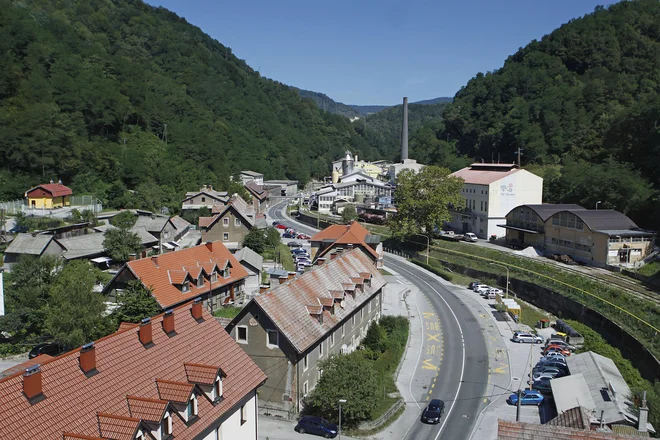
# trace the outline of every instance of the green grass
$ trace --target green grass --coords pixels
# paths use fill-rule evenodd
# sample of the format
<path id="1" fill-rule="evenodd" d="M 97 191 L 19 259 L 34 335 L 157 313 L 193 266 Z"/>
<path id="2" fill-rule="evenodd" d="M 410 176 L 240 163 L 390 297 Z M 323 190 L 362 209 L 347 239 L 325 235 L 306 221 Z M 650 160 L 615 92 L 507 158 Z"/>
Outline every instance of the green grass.
<path id="1" fill-rule="evenodd" d="M 376 428 L 368 430 L 350 429 L 345 431 L 347 435 L 357 437 L 369 436 L 380 432 L 394 423 L 405 411 L 406 408 L 405 405 L 398 409 L 383 425 Z M 393 399 L 392 403 L 388 407 L 383 410 L 383 413 L 392 405 L 396 402 L 397 399 Z"/>
<path id="2" fill-rule="evenodd" d="M 515 299 L 521 308 L 522 317 L 521 322 L 529 326 L 533 329 L 536 328 L 536 323 L 541 319 L 547 319 L 549 316 L 538 309 L 519 299 Z"/>
<path id="3" fill-rule="evenodd" d="M 384 269 L 379 269 L 380 274 L 386 276 L 390 276 L 393 274 Z"/>
<path id="4" fill-rule="evenodd" d="M 214 311 L 213 315 L 216 317 L 228 318 L 232 319 L 232 318 L 236 317 L 241 310 L 241 308 L 237 307 L 228 306 L 224 306 Z"/>
<path id="5" fill-rule="evenodd" d="M 641 267 L 637 272 L 638 274 L 650 277 L 660 276 L 660 262 L 656 261 L 654 261 Z"/>

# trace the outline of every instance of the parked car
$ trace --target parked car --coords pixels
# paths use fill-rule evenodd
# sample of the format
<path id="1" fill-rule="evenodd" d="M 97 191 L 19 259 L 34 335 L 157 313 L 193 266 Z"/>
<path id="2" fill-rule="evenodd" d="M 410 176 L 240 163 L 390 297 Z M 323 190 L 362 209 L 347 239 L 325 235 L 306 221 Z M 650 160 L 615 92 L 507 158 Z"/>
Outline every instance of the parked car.
<path id="1" fill-rule="evenodd" d="M 492 292 L 493 291 L 489 291 L 487 292 L 482 294 L 482 298 L 483 297 L 486 299 L 496 299 L 497 296 L 496 293 Z"/>
<path id="2" fill-rule="evenodd" d="M 555 367 L 542 366 L 540 367 L 534 368 L 533 373 L 534 375 L 538 373 L 538 374 L 547 373 L 558 375 L 561 371 L 559 368 Z"/>
<path id="3" fill-rule="evenodd" d="M 497 288 L 492 288 L 490 289 L 489 289 L 488 293 L 496 294 L 500 294 L 500 295 L 504 293 L 501 289 Z"/>
<path id="4" fill-rule="evenodd" d="M 283 238 L 294 239 L 296 238 L 295 235 L 294 235 L 290 233 L 284 233 L 282 236 Z"/>
<path id="5" fill-rule="evenodd" d="M 549 352 L 544 355 L 545 358 L 550 359 L 555 358 L 559 358 L 564 360 L 567 358 L 563 354 L 555 352 Z"/>
<path id="6" fill-rule="evenodd" d="M 517 333 L 519 334 L 514 334 L 514 336 L 512 339 L 513 342 L 522 343 L 537 343 L 539 344 L 543 342 L 543 338 L 539 336 L 530 334 L 531 333 Z"/>
<path id="7" fill-rule="evenodd" d="M 272 224 L 272 226 L 277 227 L 275 226 L 279 225 L 279 222 L 275 221 L 273 221 Z"/>
<path id="8" fill-rule="evenodd" d="M 487 285 L 480 284 L 473 289 L 476 293 L 482 294 L 482 293 L 486 292 L 491 289 L 491 287 Z"/>
<path id="9" fill-rule="evenodd" d="M 552 390 L 551 385 L 549 380 L 543 380 L 539 381 L 535 381 L 533 385 L 533 389 L 540 392 L 545 395 L 552 395 Z"/>
<path id="10" fill-rule="evenodd" d="M 577 348 L 575 346 L 571 345 L 563 340 L 557 339 L 551 339 L 546 342 L 546 347 L 550 346 L 551 345 L 559 346 L 569 350 L 573 351 Z"/>
<path id="11" fill-rule="evenodd" d="M 474 282 L 470 282 L 468 286 L 469 289 L 474 290 L 474 288 L 478 286 L 483 284 L 483 283 L 476 281 L 472 281 Z"/>
<path id="12" fill-rule="evenodd" d="M 284 225 L 279 223 L 274 226 L 278 229 L 286 230 L 288 228 Z"/>
<path id="13" fill-rule="evenodd" d="M 567 335 L 565 333 L 559 332 L 555 332 L 557 333 L 552 334 L 550 338 L 548 338 L 548 341 L 553 339 L 565 341 L 566 343 L 566 339 Z"/>
<path id="14" fill-rule="evenodd" d="M 542 358 L 537 365 L 537 367 L 545 366 L 546 367 L 554 367 L 559 369 L 565 373 L 566 375 L 568 372 L 568 368 L 566 363 L 565 360 L 561 359 L 550 359 Z"/>
<path id="15" fill-rule="evenodd" d="M 555 353 L 559 353 L 565 356 L 570 356 L 571 352 L 568 350 L 561 347 L 555 346 L 549 346 L 551 347 L 546 347 L 543 351 L 544 354 Z"/>
<path id="16" fill-rule="evenodd" d="M 521 392 L 520 401 L 521 405 L 541 405 L 545 397 L 538 391 L 534 390 L 524 390 Z M 509 396 L 508 401 L 511 405 L 516 405 L 518 401 L 518 393 L 514 393 Z"/>
<path id="17" fill-rule="evenodd" d="M 424 410 L 422 414 L 421 421 L 427 423 L 435 424 L 439 423 L 441 417 L 444 410 L 444 402 L 439 399 L 432 399 L 428 405 Z"/>
<path id="18" fill-rule="evenodd" d="M 338 430 L 337 425 L 323 418 L 315 416 L 303 416 L 295 427 L 295 431 L 302 434 L 307 433 L 314 434 L 328 438 L 333 438 L 337 436 Z"/>
<path id="19" fill-rule="evenodd" d="M 311 238 L 310 236 L 305 234 L 299 233 L 297 236 L 298 239 L 307 240 L 309 240 Z"/>
<path id="20" fill-rule="evenodd" d="M 32 359 L 38 356 L 45 354 L 52 356 L 56 356 L 60 354 L 63 350 L 62 346 L 56 343 L 42 343 L 37 345 L 31 349 L 28 355 L 29 359 Z"/>
<path id="21" fill-rule="evenodd" d="M 287 244 L 290 248 L 301 248 L 303 245 L 301 243 L 297 242 L 294 242 L 292 241 Z"/>
<path id="22" fill-rule="evenodd" d="M 463 237 L 465 241 L 470 242 L 478 242 L 478 237 L 473 233 L 467 232 L 469 233 L 464 234 L 464 236 Z"/>
<path id="23" fill-rule="evenodd" d="M 290 252 L 293 254 L 307 254 L 307 250 L 303 249 L 294 249 Z"/>
<path id="24" fill-rule="evenodd" d="M 543 379 L 552 379 L 557 375 L 548 372 L 545 372 L 541 373 L 536 373 L 532 376 L 535 381 Z"/>

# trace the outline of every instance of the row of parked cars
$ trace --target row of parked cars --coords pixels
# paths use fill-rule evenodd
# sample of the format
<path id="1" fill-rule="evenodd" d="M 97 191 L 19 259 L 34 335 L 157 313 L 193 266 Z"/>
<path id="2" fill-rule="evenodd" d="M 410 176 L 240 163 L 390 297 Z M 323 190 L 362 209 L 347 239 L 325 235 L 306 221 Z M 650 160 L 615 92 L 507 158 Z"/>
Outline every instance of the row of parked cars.
<path id="1" fill-rule="evenodd" d="M 497 294 L 502 294 L 503 292 L 501 289 L 493 287 L 487 285 L 477 281 L 473 281 L 467 286 L 472 290 L 485 298 L 490 299 L 495 299 Z"/>
<path id="2" fill-rule="evenodd" d="M 312 264 L 311 258 L 307 250 L 300 248 L 296 248 L 291 251 L 294 262 L 296 265 L 296 272 L 304 272 L 305 268 L 311 266 Z"/>
<path id="3" fill-rule="evenodd" d="M 311 237 L 305 234 L 296 231 L 296 230 L 276 221 L 271 224 L 277 229 L 284 230 L 282 237 L 292 239 L 309 240 Z"/>

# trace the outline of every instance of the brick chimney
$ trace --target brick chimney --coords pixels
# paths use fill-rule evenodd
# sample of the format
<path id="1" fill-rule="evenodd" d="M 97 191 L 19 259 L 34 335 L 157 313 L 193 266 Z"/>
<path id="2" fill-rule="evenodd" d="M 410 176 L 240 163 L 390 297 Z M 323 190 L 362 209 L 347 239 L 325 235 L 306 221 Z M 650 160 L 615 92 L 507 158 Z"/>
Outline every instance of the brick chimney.
<path id="1" fill-rule="evenodd" d="M 203 319 L 202 318 L 202 302 L 201 298 L 196 298 L 193 302 L 191 309 L 191 313 L 194 319 L 199 320 Z"/>
<path id="2" fill-rule="evenodd" d="M 267 285 L 260 285 L 259 289 L 259 293 L 263 293 L 269 289 L 269 286 Z"/>
<path id="3" fill-rule="evenodd" d="M 288 281 L 288 277 L 285 277 L 283 276 L 278 279 L 279 280 L 279 284 L 283 284 L 287 282 Z"/>
<path id="4" fill-rule="evenodd" d="M 288 272 L 287 280 L 291 280 L 295 277 L 296 273 L 297 272 Z"/>
<path id="5" fill-rule="evenodd" d="M 337 254 L 338 253 L 332 252 L 330 255 L 330 260 L 334 260 L 336 258 Z"/>
<path id="6" fill-rule="evenodd" d="M 148 345 L 152 343 L 152 327 L 151 318 L 146 318 L 141 321 L 138 332 L 140 341 L 144 346 Z"/>
<path id="7" fill-rule="evenodd" d="M 137 257 L 135 253 L 131 253 L 133 254 L 129 254 L 129 256 L 128 260 L 130 261 L 134 261 L 138 258 Z"/>
<path id="8" fill-rule="evenodd" d="M 318 258 L 316 261 L 316 265 L 321 266 L 323 265 L 326 260 L 325 258 Z"/>
<path id="9" fill-rule="evenodd" d="M 210 241 L 205 243 L 206 248 L 211 252 L 213 252 L 213 242 Z"/>
<path id="10" fill-rule="evenodd" d="M 159 267 L 158 260 L 158 255 L 155 255 L 151 257 L 152 262 L 153 262 L 156 267 Z"/>
<path id="11" fill-rule="evenodd" d="M 165 312 L 162 322 L 163 331 L 167 334 L 170 335 L 168 334 L 174 333 L 175 329 L 174 314 L 172 309 L 170 309 Z"/>
<path id="12" fill-rule="evenodd" d="M 25 395 L 28 399 L 32 399 L 41 395 L 42 395 L 42 373 L 40 369 L 40 364 L 36 364 L 26 369 L 23 377 L 23 391 Z"/>
<path id="13" fill-rule="evenodd" d="M 96 366 L 95 349 L 94 342 L 90 342 L 82 346 L 80 353 L 79 361 L 80 367 L 84 374 L 88 374 L 96 370 Z"/>

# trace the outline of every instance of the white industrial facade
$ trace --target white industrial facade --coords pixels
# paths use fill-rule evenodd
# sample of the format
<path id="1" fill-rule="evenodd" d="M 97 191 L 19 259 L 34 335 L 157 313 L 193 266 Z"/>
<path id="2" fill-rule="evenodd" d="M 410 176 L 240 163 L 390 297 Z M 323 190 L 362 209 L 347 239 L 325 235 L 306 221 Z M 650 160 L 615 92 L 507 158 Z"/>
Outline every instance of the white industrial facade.
<path id="1" fill-rule="evenodd" d="M 466 201 L 464 210 L 452 210 L 452 217 L 449 225 L 453 230 L 464 233 L 472 232 L 481 238 L 487 238 L 493 235 L 500 237 L 505 236 L 506 230 L 498 226 L 505 223 L 505 216 L 515 207 L 526 204 L 542 204 L 543 178 L 520 168 L 514 164 L 473 164 L 452 174 L 454 176 L 462 178 L 465 182 L 461 190 L 461 194 Z"/>

